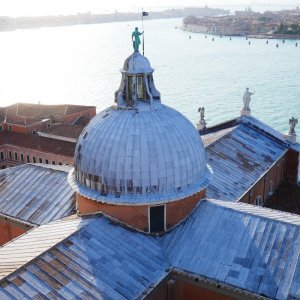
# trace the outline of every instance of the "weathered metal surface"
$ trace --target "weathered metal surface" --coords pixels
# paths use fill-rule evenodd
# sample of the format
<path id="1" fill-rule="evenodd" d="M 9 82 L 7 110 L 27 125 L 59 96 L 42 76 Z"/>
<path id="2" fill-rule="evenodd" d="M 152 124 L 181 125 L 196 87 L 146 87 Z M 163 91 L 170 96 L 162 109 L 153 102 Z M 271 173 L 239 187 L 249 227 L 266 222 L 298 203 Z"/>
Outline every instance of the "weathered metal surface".
<path id="1" fill-rule="evenodd" d="M 165 261 L 160 245 L 155 238 L 131 231 L 112 223 L 104 217 L 95 217 L 86 219 L 84 226 L 80 229 L 77 219 L 60 222 L 56 221 L 53 225 L 48 224 L 31 231 L 24 239 L 21 243 L 30 254 L 37 252 L 31 247 L 33 239 L 40 238 L 40 242 L 44 246 L 39 246 L 39 250 L 46 245 L 50 249 L 22 267 L 14 273 L 6 277 L 0 281 L 0 299 L 7 299 L 13 297 L 20 299 L 29 298 L 90 299 L 134 299 L 139 297 L 165 277 L 169 266 Z M 62 238 L 66 233 L 71 236 L 51 248 L 51 242 L 58 240 L 55 236 L 47 238 L 48 234 L 53 235 L 55 230 Z M 18 258 L 16 252 L 12 252 L 12 256 L 5 256 L 12 265 Z M 10 248 L 6 246 L 6 251 L 21 247 L 13 242 Z M 0 256 L 4 258 L 2 249 Z M 49 240 L 48 244 L 43 239 Z M 73 227 L 79 226 L 77 230 Z"/>
<path id="2" fill-rule="evenodd" d="M 43 165 L 35 165 L 27 164 L 16 167 L 7 169 L 0 171 L 0 213 L 34 224 L 44 224 L 49 222 L 69 215 L 75 213 L 75 193 L 68 184 L 67 178 L 68 174 L 67 172 L 70 168 L 56 166 L 51 167 Z"/>
<path id="3" fill-rule="evenodd" d="M 67 237 L 81 228 L 87 221 L 74 215 L 60 220 L 49 223 L 31 230 L 27 233 L 0 248 L 0 278 L 3 278 L 22 266 Z"/>
<path id="4" fill-rule="evenodd" d="M 165 254 L 169 259 L 170 263 L 177 268 L 203 276 L 268 297 L 279 299 L 300 299 L 300 265 L 299 261 L 300 245 L 300 217 L 298 216 L 246 204 L 225 202 L 218 200 L 202 201 L 198 208 L 183 225 L 161 238 Z"/>
<path id="5" fill-rule="evenodd" d="M 253 129 L 248 127 L 243 124 L 239 124 L 238 126 L 224 131 L 220 138 L 209 144 L 206 148 L 208 163 L 212 168 L 214 173 L 213 178 L 210 184 L 207 188 L 207 196 L 211 198 L 229 201 L 238 201 L 241 196 L 255 183 L 259 180 L 264 173 L 269 170 L 272 165 L 287 151 L 287 147 L 277 142 Z M 208 141 L 212 138 L 208 136 Z"/>
<path id="6" fill-rule="evenodd" d="M 111 221 L 105 217 L 98 216 L 79 218 L 73 216 L 41 226 L 0 249 L 0 268 L 4 277 L 0 280 L 0 299 L 45 298 L 75 299 L 77 297 L 87 299 L 135 299 L 144 295 L 161 281 L 174 268 L 195 275 L 210 278 L 220 283 L 272 298 L 281 299 L 300 299 L 300 266 L 299 262 L 300 248 L 300 217 L 286 213 L 241 203 L 227 202 L 216 200 L 203 200 L 195 211 L 187 220 L 170 232 L 160 237 L 153 237 L 127 229 Z"/>
<path id="7" fill-rule="evenodd" d="M 173 109 L 158 103 L 156 110 L 125 110 L 110 108 L 98 114 L 83 131 L 78 141 L 75 152 L 76 180 L 72 180 L 75 189 L 84 195 L 103 202 L 116 203 L 157 203 L 177 200 L 194 194 L 201 189 L 205 187 L 210 176 L 206 163 L 206 155 L 201 138 L 191 122 L 178 112 Z"/>
<path id="8" fill-rule="evenodd" d="M 268 136 L 272 139 L 276 140 L 280 142 L 287 147 L 292 149 L 298 152 L 300 152 L 300 144 L 298 143 L 294 143 L 294 144 L 287 141 L 284 135 L 280 132 L 276 130 L 268 125 L 257 119 L 252 116 L 244 116 L 240 117 L 239 122 L 246 125 L 251 128 L 252 128 L 263 134 Z M 288 130 L 288 125 L 287 127 L 287 132 Z"/>

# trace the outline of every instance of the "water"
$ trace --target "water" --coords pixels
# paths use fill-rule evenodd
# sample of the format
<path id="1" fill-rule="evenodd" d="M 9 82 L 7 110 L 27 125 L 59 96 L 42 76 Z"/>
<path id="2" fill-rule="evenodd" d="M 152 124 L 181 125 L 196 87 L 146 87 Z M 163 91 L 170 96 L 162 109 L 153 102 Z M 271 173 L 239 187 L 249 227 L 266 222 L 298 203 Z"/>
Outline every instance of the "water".
<path id="1" fill-rule="evenodd" d="M 180 111 L 194 123 L 199 117 L 197 111 L 199 106 L 204 106 L 206 110 L 205 116 L 209 126 L 238 116 L 242 105 L 242 97 L 246 86 L 255 91 L 251 104 L 252 114 L 282 132 L 288 129 L 288 120 L 291 116 L 300 117 L 300 44 L 295 48 L 295 41 L 286 41 L 270 40 L 268 46 L 264 40 L 250 39 L 251 45 L 243 38 L 215 37 L 214 43 L 210 35 L 206 40 L 202 34 L 184 32 L 174 27 L 182 25 L 179 19 L 145 21 L 145 53 L 155 70 L 154 80 L 162 95 L 162 102 Z M 100 110 L 113 104 L 113 96 L 119 85 L 121 77 L 119 72 L 125 59 L 132 52 L 131 33 L 137 22 L 127 22 L 38 29 L 0 33 L 0 106 L 8 105 L 17 102 L 31 102 L 47 104 L 68 103 L 94 105 Z M 279 42 L 279 48 L 274 47 Z"/>

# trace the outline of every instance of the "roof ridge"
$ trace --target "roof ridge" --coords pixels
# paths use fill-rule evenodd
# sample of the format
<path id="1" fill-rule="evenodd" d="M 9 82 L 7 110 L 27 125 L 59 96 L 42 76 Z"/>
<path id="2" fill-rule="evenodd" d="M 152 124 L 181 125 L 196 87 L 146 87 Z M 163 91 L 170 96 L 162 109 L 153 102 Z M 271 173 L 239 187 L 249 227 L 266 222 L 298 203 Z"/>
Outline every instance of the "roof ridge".
<path id="1" fill-rule="evenodd" d="M 253 215 L 258 217 L 278 221 L 276 222 L 287 223 L 292 224 L 300 226 L 300 215 L 269 208 L 241 202 L 231 202 L 213 199 L 205 199 L 205 201 L 213 205 L 222 207 L 226 209 L 233 210 L 243 214 Z"/>

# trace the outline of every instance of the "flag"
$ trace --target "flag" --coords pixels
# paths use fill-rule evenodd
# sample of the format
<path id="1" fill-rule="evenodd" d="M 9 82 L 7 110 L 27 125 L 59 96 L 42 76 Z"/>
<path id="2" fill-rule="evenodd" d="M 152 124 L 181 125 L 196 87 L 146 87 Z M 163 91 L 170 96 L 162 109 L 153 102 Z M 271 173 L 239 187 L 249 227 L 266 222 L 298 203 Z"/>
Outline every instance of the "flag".
<path id="1" fill-rule="evenodd" d="M 145 17 L 143 16 L 148 16 L 149 14 L 149 13 L 144 11 L 143 13 L 142 11 L 142 16 Z"/>

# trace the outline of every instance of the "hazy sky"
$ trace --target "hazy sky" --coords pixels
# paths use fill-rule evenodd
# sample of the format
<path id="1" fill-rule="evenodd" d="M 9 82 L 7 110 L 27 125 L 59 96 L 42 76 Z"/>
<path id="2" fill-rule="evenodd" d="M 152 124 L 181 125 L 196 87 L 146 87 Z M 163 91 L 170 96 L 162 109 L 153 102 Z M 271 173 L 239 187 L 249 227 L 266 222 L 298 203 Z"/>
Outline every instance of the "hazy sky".
<path id="1" fill-rule="evenodd" d="M 209 5 L 207 6 L 230 7 L 232 8 L 237 6 L 244 7 L 250 6 L 254 9 L 258 7 L 270 8 L 271 9 L 296 7 L 297 3 L 300 7 L 300 1 L 292 0 L 283 1 L 281 0 L 262 1 L 258 0 L 254 1 L 242 0 L 174 0 L 146 0 L 66 0 L 0 0 L 0 14 L 12 16 L 33 15 L 67 14 L 90 11 L 93 13 L 103 13 L 112 12 L 116 10 L 123 11 L 136 11 L 142 7 L 146 10 L 152 10 L 160 8 L 165 8 L 189 6 L 200 6 Z"/>

